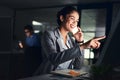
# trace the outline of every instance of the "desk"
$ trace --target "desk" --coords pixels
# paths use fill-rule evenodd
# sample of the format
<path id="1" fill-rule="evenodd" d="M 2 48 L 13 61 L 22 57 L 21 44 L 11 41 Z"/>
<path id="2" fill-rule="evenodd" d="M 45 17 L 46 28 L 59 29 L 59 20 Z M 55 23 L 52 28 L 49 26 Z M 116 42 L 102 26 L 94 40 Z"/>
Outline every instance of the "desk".
<path id="1" fill-rule="evenodd" d="M 71 77 L 73 78 L 62 76 L 51 74 L 46 74 L 38 76 L 30 77 L 22 79 L 17 79 L 20 80 L 90 80 L 89 76 L 89 72 L 88 74 L 82 75 L 78 77 Z M 85 70 L 89 68 L 84 67 L 81 69 L 87 71 Z"/>
<path id="2" fill-rule="evenodd" d="M 70 78 L 61 76 L 59 76 L 51 74 L 47 74 L 43 75 L 31 77 L 26 78 L 22 79 L 17 79 L 20 80 L 90 80 L 88 76 L 87 78 L 87 75 L 83 76 Z"/>

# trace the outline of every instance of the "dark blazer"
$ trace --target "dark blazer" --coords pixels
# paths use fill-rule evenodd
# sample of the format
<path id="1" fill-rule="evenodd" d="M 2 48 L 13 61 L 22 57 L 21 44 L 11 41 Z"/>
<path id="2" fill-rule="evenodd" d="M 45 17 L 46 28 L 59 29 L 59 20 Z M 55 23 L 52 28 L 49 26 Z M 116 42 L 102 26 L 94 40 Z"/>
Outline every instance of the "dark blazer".
<path id="1" fill-rule="evenodd" d="M 55 29 L 51 31 L 45 31 L 43 36 L 42 39 L 42 43 L 41 41 L 43 53 L 43 61 L 39 68 L 36 72 L 35 74 L 39 74 L 37 73 L 41 74 L 48 73 L 51 71 L 56 69 L 58 65 L 72 59 L 72 61 L 69 67 L 70 69 L 73 64 L 74 69 L 80 69 L 83 61 L 82 55 L 80 49 L 80 47 L 77 42 L 76 44 L 75 41 L 70 37 L 72 36 L 69 36 L 69 40 L 68 41 L 70 45 L 71 48 L 66 50 L 63 50 L 62 45 L 60 44 L 62 44 L 60 40 L 60 36 L 58 32 L 58 28 Z"/>

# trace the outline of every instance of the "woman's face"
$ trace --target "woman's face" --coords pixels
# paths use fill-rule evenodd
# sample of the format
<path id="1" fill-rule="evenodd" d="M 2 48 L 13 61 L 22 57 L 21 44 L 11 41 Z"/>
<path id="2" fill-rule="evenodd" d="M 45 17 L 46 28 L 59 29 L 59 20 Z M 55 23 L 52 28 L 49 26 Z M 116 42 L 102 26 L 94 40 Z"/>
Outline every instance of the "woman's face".
<path id="1" fill-rule="evenodd" d="M 63 17 L 63 22 L 61 26 L 65 27 L 63 28 L 70 32 L 72 32 L 72 31 L 76 26 L 77 28 L 77 25 L 79 21 L 79 16 L 78 12 L 74 11 L 73 12 L 69 14 L 68 13 L 64 19 Z"/>

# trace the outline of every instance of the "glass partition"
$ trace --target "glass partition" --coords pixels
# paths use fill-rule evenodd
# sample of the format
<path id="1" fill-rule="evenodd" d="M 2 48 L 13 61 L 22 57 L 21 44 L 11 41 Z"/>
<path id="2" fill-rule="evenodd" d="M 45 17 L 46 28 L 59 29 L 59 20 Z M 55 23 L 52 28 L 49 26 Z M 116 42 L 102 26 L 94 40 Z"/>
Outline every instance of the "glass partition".
<path id="1" fill-rule="evenodd" d="M 106 21 L 106 9 L 82 9 L 81 12 L 81 17 L 80 15 L 81 21 L 80 22 L 80 26 L 84 34 L 84 40 L 85 42 L 89 40 L 94 37 L 98 37 L 103 36 L 105 35 Z M 95 60 L 98 56 L 99 58 L 99 50 L 87 49 L 85 49 L 84 52 L 84 58 L 87 59 L 89 64 L 95 63 L 90 60 L 93 60 L 94 62 L 94 58 Z"/>

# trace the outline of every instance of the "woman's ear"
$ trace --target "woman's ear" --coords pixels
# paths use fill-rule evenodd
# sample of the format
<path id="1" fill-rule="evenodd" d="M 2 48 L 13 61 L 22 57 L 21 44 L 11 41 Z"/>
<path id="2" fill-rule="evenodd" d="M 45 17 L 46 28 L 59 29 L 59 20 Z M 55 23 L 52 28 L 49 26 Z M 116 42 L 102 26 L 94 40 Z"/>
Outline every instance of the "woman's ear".
<path id="1" fill-rule="evenodd" d="M 63 22 L 64 20 L 64 18 L 62 14 L 60 17 L 60 21 Z"/>

